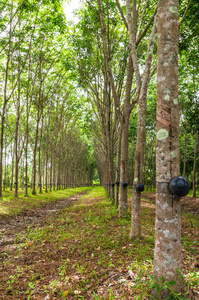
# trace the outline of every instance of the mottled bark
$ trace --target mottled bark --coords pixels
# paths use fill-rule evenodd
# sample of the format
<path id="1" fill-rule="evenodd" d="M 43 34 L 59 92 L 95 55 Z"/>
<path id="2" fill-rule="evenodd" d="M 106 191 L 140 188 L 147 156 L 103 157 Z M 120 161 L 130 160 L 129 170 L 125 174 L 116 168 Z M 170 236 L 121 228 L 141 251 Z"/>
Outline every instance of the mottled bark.
<path id="1" fill-rule="evenodd" d="M 179 198 L 171 194 L 168 187 L 168 184 L 172 177 L 179 175 L 179 116 L 178 93 L 178 0 L 159 0 L 158 13 L 158 46 L 157 85 L 157 103 L 156 126 L 156 210 L 155 233 L 154 270 L 154 276 L 156 280 L 163 276 L 169 283 L 171 280 L 176 282 L 172 289 L 179 292 L 183 289 L 183 281 L 178 274 L 181 270 L 181 211 Z M 161 290 L 161 299 L 170 295 L 170 290 Z"/>

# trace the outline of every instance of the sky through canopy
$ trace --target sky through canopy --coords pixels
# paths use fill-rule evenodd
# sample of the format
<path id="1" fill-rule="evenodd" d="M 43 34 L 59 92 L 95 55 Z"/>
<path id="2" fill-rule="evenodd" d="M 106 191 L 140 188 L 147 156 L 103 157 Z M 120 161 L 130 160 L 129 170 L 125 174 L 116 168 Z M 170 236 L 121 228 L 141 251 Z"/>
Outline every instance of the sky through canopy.
<path id="1" fill-rule="evenodd" d="M 73 0 L 69 2 L 65 2 L 64 5 L 64 12 L 66 16 L 67 21 L 77 21 L 77 17 L 74 16 L 73 11 L 78 8 L 80 3 L 79 4 L 79 0 Z"/>

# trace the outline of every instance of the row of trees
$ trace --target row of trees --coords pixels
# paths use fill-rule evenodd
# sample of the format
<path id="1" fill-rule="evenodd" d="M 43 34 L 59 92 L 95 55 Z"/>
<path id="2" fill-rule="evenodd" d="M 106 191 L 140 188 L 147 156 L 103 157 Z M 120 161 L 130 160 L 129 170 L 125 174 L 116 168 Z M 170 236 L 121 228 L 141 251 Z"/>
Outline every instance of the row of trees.
<path id="1" fill-rule="evenodd" d="M 157 65 L 157 1 L 141 1 L 139 5 L 131 7 L 117 1 L 87 1 L 79 12 L 80 22 L 75 26 L 71 41 L 76 53 L 79 74 L 78 79 L 81 86 L 87 90 L 87 98 L 91 102 L 95 117 L 91 119 L 90 125 L 94 138 L 94 148 L 96 162 L 102 184 L 109 188 L 110 197 L 114 197 L 111 184 L 120 181 L 120 215 L 126 214 L 127 206 L 127 190 L 121 183 L 126 182 L 132 184 L 135 179 L 134 188 L 137 182 L 154 183 L 155 179 L 155 148 L 156 80 L 155 76 Z M 182 154 L 180 158 L 181 174 L 188 175 L 193 184 L 195 196 L 196 191 L 195 186 L 197 176 L 196 172 L 197 154 L 198 119 L 196 115 L 198 108 L 197 80 L 198 76 L 198 59 L 195 49 L 197 45 L 197 37 L 188 45 L 187 38 L 190 27 L 196 34 L 197 22 L 197 1 L 181 1 L 179 9 L 180 15 L 179 21 L 180 43 L 180 61 L 179 65 L 180 73 L 180 105 L 181 113 L 180 136 L 180 150 Z M 116 188 L 115 200 L 118 204 L 118 189 Z M 187 55 L 187 51 L 195 54 Z M 134 195 L 138 196 L 134 190 Z"/>
<path id="2" fill-rule="evenodd" d="M 58 176 L 50 183 L 50 153 L 46 164 L 44 157 L 45 150 L 39 150 L 44 144 L 43 140 L 48 128 L 48 140 L 55 143 L 52 149 L 58 149 L 59 128 L 63 129 L 62 122 L 66 125 L 68 131 L 80 121 L 78 116 L 85 106 L 85 99 L 91 103 L 92 107 L 87 107 L 87 114 L 84 113 L 84 132 L 92 131 L 93 143 L 95 159 L 101 182 L 109 191 L 113 199 L 114 193 L 110 183 L 120 182 L 120 215 L 124 214 L 127 208 L 127 189 L 122 186 L 123 181 L 132 186 L 134 178 L 138 178 L 152 189 L 155 185 L 155 117 L 156 109 L 155 100 L 156 80 L 154 75 L 156 71 L 156 33 L 155 18 L 157 11 L 154 3 L 142 1 L 137 12 L 132 10 L 132 18 L 136 24 L 131 24 L 131 17 L 128 22 L 126 7 L 118 1 L 98 2 L 87 2 L 79 12 L 80 22 L 70 28 L 66 24 L 59 1 L 54 2 L 9 1 L 1 4 L 1 130 L 0 181 L 0 189 L 8 183 L 18 189 L 18 175 L 20 167 L 21 186 L 36 183 L 42 184 L 39 173 L 45 174 L 43 166 L 49 166 L 47 180 L 50 185 L 59 183 Z M 180 130 L 181 174 L 188 175 L 193 183 L 193 191 L 196 195 L 198 139 L 198 96 L 197 92 L 198 76 L 197 52 L 196 47 L 198 41 L 197 28 L 197 6 L 193 0 L 187 7 L 186 0 L 180 3 L 180 78 L 181 126 Z M 74 81 L 76 85 L 85 88 L 87 92 L 80 98 L 74 88 Z M 63 107 L 65 111 L 63 115 L 64 121 L 55 118 L 55 114 L 59 114 Z M 129 49 L 129 36 L 131 45 L 136 34 L 136 49 Z M 115 201 L 118 206 L 118 187 L 115 191 Z M 39 157 L 44 160 L 40 168 Z M 84 147 L 87 142 L 83 136 Z M 139 140 L 135 141 L 137 132 Z M 138 70 L 133 73 L 131 68 Z M 68 142 L 68 147 L 74 152 Z"/>
<path id="3" fill-rule="evenodd" d="M 148 177 L 156 178 L 157 203 L 156 208 L 156 233 L 154 271 L 156 281 L 161 277 L 176 281 L 176 291 L 181 291 L 184 287 L 181 271 L 181 254 L 180 227 L 181 221 L 179 199 L 168 190 L 168 184 L 172 177 L 180 175 L 180 161 L 181 163 L 181 174 L 192 176 L 195 196 L 196 168 L 198 157 L 198 86 L 196 78 L 198 78 L 198 38 L 193 38 L 189 44 L 187 40 L 190 29 L 198 36 L 198 8 L 197 1 L 180 1 L 179 6 L 177 1 L 129 1 L 92 1 L 88 0 L 79 13 L 80 21 L 75 28 L 71 41 L 76 52 L 79 75 L 79 84 L 87 90 L 88 98 L 92 105 L 95 116 L 91 121 L 91 128 L 94 138 L 94 152 L 101 183 L 106 187 L 117 206 L 119 201 L 119 217 L 125 216 L 128 207 L 127 200 L 128 163 L 130 128 L 135 136 L 130 141 L 133 150 L 133 172 L 132 218 L 130 234 L 131 239 L 141 234 L 140 206 L 141 194 L 137 189 L 137 184 L 146 181 Z M 182 70 L 179 77 L 180 89 L 180 97 L 178 97 L 178 35 L 180 43 L 180 53 L 179 70 Z M 181 123 L 181 159 L 179 155 L 179 118 Z M 114 196 L 113 183 L 119 182 Z M 168 296 L 170 291 L 163 291 L 162 297 Z M 154 105 L 157 89 L 157 109 Z M 157 83 L 154 76 L 158 67 Z M 188 155 L 194 156 L 191 164 Z M 154 168 L 156 152 L 156 169 Z M 185 77 L 186 67 L 188 71 Z M 120 186 L 120 196 L 118 196 Z M 187 52 L 191 53 L 190 57 Z"/>
<path id="4" fill-rule="evenodd" d="M 0 196 L 2 196 L 2 185 L 5 189 L 8 182 L 11 189 L 15 188 L 15 197 L 18 197 L 19 175 L 21 179 L 21 184 L 25 189 L 26 196 L 30 184 L 34 195 L 36 191 L 36 186 L 38 183 L 41 193 L 44 182 L 46 190 L 69 184 L 91 184 L 93 168 L 89 152 L 89 147 L 81 136 L 81 131 L 78 127 L 77 123 L 82 112 L 80 108 L 81 100 L 74 88 L 71 81 L 73 77 L 70 68 L 71 55 L 67 45 L 66 37 L 68 29 L 66 24 L 62 6 L 59 1 L 11 1 L 1 2 L 1 8 L 0 75 L 1 91 L 0 95 L 1 103 L 1 133 L 0 156 Z"/>
<path id="5" fill-rule="evenodd" d="M 86 0 L 79 11 L 79 22 L 75 25 L 66 23 L 61 2 L 57 0 L 17 1 L 9 0 L 0 4 L 1 18 L 0 25 L 1 35 L 0 48 L 1 118 L 0 169 L 0 196 L 2 196 L 2 187 L 6 188 L 6 184 L 10 182 L 11 190 L 15 185 L 15 197 L 18 197 L 19 177 L 26 194 L 30 184 L 34 195 L 38 183 L 41 191 L 44 182 L 46 191 L 70 184 L 92 184 L 94 168 L 93 155 L 99 175 L 101 184 L 105 186 L 119 208 L 119 216 L 124 216 L 127 211 L 127 183 L 133 184 L 131 238 L 141 235 L 140 216 L 140 201 L 141 193 L 136 189 L 137 183 L 154 184 L 156 178 L 160 204 L 160 213 L 164 212 L 164 204 L 168 203 L 169 211 L 168 219 L 164 214 L 156 228 L 156 255 L 155 266 L 157 279 L 167 263 L 158 269 L 163 253 L 158 251 L 162 235 L 161 226 L 170 235 L 171 226 L 167 229 L 167 223 L 174 224 L 173 233 L 178 239 L 173 238 L 172 247 L 180 246 L 179 242 L 180 214 L 178 199 L 173 199 L 167 189 L 168 180 L 180 173 L 193 179 L 194 195 L 197 176 L 199 127 L 198 116 L 198 28 L 198 7 L 197 0 L 181 0 L 178 7 L 178 1 L 148 0 L 138 1 L 100 0 L 92 1 Z M 180 96 L 178 101 L 177 63 L 178 31 L 180 56 L 179 65 L 179 88 Z M 180 158 L 178 152 L 178 104 L 180 109 Z M 177 276 L 177 266 L 181 268 L 174 254 L 175 272 L 170 271 L 171 279 Z M 156 92 L 157 88 L 158 109 L 156 111 Z M 119 182 L 114 189 L 111 183 Z M 157 64 L 159 74 L 156 82 Z M 163 252 L 172 250 L 164 247 Z M 180 161 L 181 171 L 177 168 Z M 155 145 L 156 136 L 159 144 Z M 175 223 L 172 217 L 176 216 Z M 162 197 L 163 193 L 167 198 Z"/>

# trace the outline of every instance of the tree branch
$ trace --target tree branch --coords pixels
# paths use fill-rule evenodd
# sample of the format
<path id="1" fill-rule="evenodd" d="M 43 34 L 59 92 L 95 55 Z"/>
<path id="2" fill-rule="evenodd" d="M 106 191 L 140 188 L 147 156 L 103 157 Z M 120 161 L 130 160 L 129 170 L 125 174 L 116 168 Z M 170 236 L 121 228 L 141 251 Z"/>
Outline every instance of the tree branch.
<path id="1" fill-rule="evenodd" d="M 131 8 L 131 2 L 130 0 L 126 0 L 127 21 L 128 22 L 129 34 L 129 38 L 130 42 L 129 44 L 131 52 L 134 70 L 135 72 L 136 83 L 137 91 L 138 95 L 141 85 L 141 78 L 140 73 L 138 60 L 136 48 L 136 30 L 137 20 L 136 1 L 134 0 L 133 3 L 133 17 L 132 19 Z"/>
<path id="2" fill-rule="evenodd" d="M 192 0 L 189 0 L 189 2 L 186 9 L 185 10 L 185 11 L 182 18 L 178 24 L 179 28 L 181 26 L 185 18 L 189 8 L 191 4 Z"/>
<path id="3" fill-rule="evenodd" d="M 138 27 L 136 39 L 138 39 L 140 33 L 141 27 L 144 17 L 144 16 L 146 12 L 147 6 L 149 2 L 149 0 L 147 0 L 144 8 L 143 11 L 140 21 Z"/>
<path id="4" fill-rule="evenodd" d="M 120 13 L 122 19 L 128 31 L 128 25 L 125 17 L 123 11 L 119 2 L 119 0 L 115 0 L 116 2 L 116 4 Z"/>
<path id="5" fill-rule="evenodd" d="M 145 36 L 147 31 L 151 24 L 154 19 L 155 16 L 157 12 L 157 6 L 151 18 L 143 31 L 140 36 L 140 38 L 139 36 L 136 40 L 136 45 L 137 47 L 144 36 Z"/>

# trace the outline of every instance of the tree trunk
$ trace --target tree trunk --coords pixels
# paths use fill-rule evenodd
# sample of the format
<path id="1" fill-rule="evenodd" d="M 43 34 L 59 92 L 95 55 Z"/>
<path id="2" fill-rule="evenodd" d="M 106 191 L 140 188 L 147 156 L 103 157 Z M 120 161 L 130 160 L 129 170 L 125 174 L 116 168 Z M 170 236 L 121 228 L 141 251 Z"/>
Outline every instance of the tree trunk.
<path id="1" fill-rule="evenodd" d="M 28 118 L 29 120 L 28 116 L 28 112 L 27 114 L 27 118 L 26 129 L 26 139 L 25 154 L 25 195 L 27 198 L 28 194 L 28 137 L 29 131 Z M 28 105 L 27 108 L 28 110 Z"/>
<path id="2" fill-rule="evenodd" d="M 154 156 L 153 163 L 152 176 L 152 181 L 153 189 L 153 193 L 155 190 L 155 158 Z"/>
<path id="3" fill-rule="evenodd" d="M 29 134 L 29 112 L 30 108 L 29 101 L 30 83 L 31 77 L 31 60 L 30 51 L 29 54 L 28 71 L 27 94 L 26 95 L 26 137 L 25 154 L 25 196 L 28 196 L 28 152 Z"/>
<path id="4" fill-rule="evenodd" d="M 51 147 L 51 157 L 50 170 L 50 193 L 52 189 L 52 175 L 53 161 L 53 152 Z"/>
<path id="5" fill-rule="evenodd" d="M 13 183 L 14 169 L 14 151 L 12 151 L 12 146 L 11 149 L 12 155 L 11 153 L 12 157 L 12 161 L 11 176 L 11 182 L 10 191 L 14 190 L 13 189 Z M 15 149 L 15 146 L 14 147 Z"/>
<path id="6" fill-rule="evenodd" d="M 41 163 L 41 144 L 42 140 L 43 128 L 43 114 L 42 116 L 42 122 L 40 131 L 40 135 L 39 148 L 39 163 L 38 167 L 39 175 L 39 193 L 42 193 L 42 178 Z"/>
<path id="7" fill-rule="evenodd" d="M 18 130 L 19 120 L 19 116 L 17 112 L 18 117 L 17 115 L 17 119 L 16 121 L 15 138 L 15 190 L 14 197 L 17 198 L 18 196 L 18 188 L 19 182 L 18 184 L 19 167 L 18 150 Z"/>
<path id="8" fill-rule="evenodd" d="M 154 268 L 154 275 L 156 282 L 161 278 L 165 279 L 169 282 L 174 280 L 177 284 L 171 287 L 177 292 L 181 292 L 184 287 L 184 283 L 181 268 L 181 208 L 179 198 L 171 194 L 168 184 L 172 177 L 179 175 L 179 116 L 178 93 L 178 0 L 159 0 L 158 11 L 158 32 L 157 73 L 157 103 L 156 126 L 156 210 L 155 233 Z M 159 298 L 162 299 L 170 296 L 171 292 L 170 289 L 162 289 Z M 181 274 L 179 277 L 179 271 Z"/>
<path id="9" fill-rule="evenodd" d="M 47 194 L 48 190 L 48 150 L 45 151 L 47 151 L 46 156 L 46 176 L 45 185 L 46 183 L 45 187 L 45 191 Z"/>
<path id="10" fill-rule="evenodd" d="M 135 161 L 134 180 L 133 187 L 132 208 L 132 214 L 131 223 L 130 238 L 136 237 L 137 236 L 141 234 L 141 210 L 140 206 L 141 198 L 141 192 L 136 190 L 136 187 L 138 183 L 143 183 L 143 173 L 144 159 L 145 137 L 145 132 L 146 110 L 146 94 L 145 97 L 140 97 L 138 116 L 137 133 L 136 154 Z"/>
<path id="11" fill-rule="evenodd" d="M 13 7 L 13 3 L 12 1 L 11 8 L 10 19 L 9 38 L 9 44 L 8 55 L 6 63 L 5 78 L 3 95 L 4 101 L 1 116 L 1 127 L 0 132 L 1 130 L 0 143 L 0 197 L 2 197 L 2 187 L 3 169 L 3 156 L 4 138 L 4 129 L 5 121 L 6 107 L 8 102 L 7 95 L 8 76 L 9 70 L 9 66 L 11 58 L 11 48 L 12 40 L 11 42 L 12 36 L 12 29 L 13 31 L 12 24 Z"/>
<path id="12" fill-rule="evenodd" d="M 119 202 L 119 188 L 120 172 L 120 160 L 121 144 L 121 131 L 120 129 L 119 134 L 117 146 L 117 150 L 116 163 L 116 171 L 115 182 L 116 180 L 115 185 L 115 205 L 117 209 Z"/>
<path id="13" fill-rule="evenodd" d="M 187 149 L 187 130 L 185 126 L 185 134 L 184 149 L 183 164 L 183 177 L 185 177 L 186 169 L 186 163 Z"/>
<path id="14" fill-rule="evenodd" d="M 35 138 L 35 143 L 33 157 L 33 185 L 32 189 L 33 187 L 32 194 L 35 195 L 36 195 L 36 163 L 37 147 L 38 135 L 39 127 L 40 115 L 39 111 L 39 107 L 38 106 L 37 119 L 36 131 Z"/>
<path id="15" fill-rule="evenodd" d="M 153 158 L 153 151 L 154 145 L 154 141 L 153 139 L 151 143 L 151 147 L 150 162 L 150 169 L 149 173 L 150 181 L 150 191 L 152 191 L 153 179 L 153 166 L 154 168 L 153 163 L 154 165 Z"/>
<path id="16" fill-rule="evenodd" d="M 41 164 L 41 136 L 40 138 L 39 153 L 38 169 L 38 174 L 39 172 L 38 176 L 39 174 L 39 193 L 42 193 L 42 179 Z"/>
<path id="17" fill-rule="evenodd" d="M 132 238 L 141 235 L 141 192 L 136 190 L 137 183 L 143 183 L 144 154 L 145 150 L 145 145 L 146 137 L 145 139 L 146 132 L 145 134 L 146 121 L 147 99 L 147 93 L 148 85 L 150 77 L 149 78 L 150 72 L 153 52 L 156 30 L 156 20 L 155 18 L 150 38 L 148 45 L 147 58 L 146 57 L 145 67 L 141 84 L 139 85 L 140 80 L 139 71 L 137 75 L 136 74 L 137 80 L 136 85 L 139 92 L 139 99 L 138 103 L 139 107 L 138 113 L 137 132 L 136 154 L 135 159 L 134 181 L 133 184 L 132 207 L 132 213 L 130 234 L 130 238 Z M 132 50 L 133 59 L 134 67 L 135 71 L 138 67 L 136 67 L 137 60 Z M 129 14 L 128 18 L 129 28 L 133 27 L 133 24 L 130 25 L 131 20 Z M 132 31 L 130 40 L 133 44 L 133 34 L 136 35 Z M 127 11 L 130 10 L 129 0 L 128 2 Z"/>
<path id="18" fill-rule="evenodd" d="M 6 142 L 5 140 L 5 160 L 4 175 L 4 192 L 6 190 L 7 182 L 7 158 L 6 160 L 7 156 L 6 158 L 7 151 Z"/>
<path id="19" fill-rule="evenodd" d="M 22 190 L 24 190 L 24 158 L 21 166 L 21 186 Z"/>
<path id="20" fill-rule="evenodd" d="M 53 189 L 55 192 L 55 187 L 56 173 L 56 161 L 55 152 L 54 150 L 54 155 L 53 168 Z"/>
<path id="21" fill-rule="evenodd" d="M 15 191 L 14 195 L 16 199 L 18 197 L 19 177 L 19 163 L 18 146 L 18 136 L 19 128 L 20 110 L 20 82 L 19 80 L 18 89 L 18 94 L 16 106 L 17 106 L 16 120 L 15 135 Z M 18 70 L 19 72 L 21 71 L 19 70 Z"/>
<path id="22" fill-rule="evenodd" d="M 120 173 L 120 198 L 119 211 L 119 215 L 120 217 L 124 216 L 127 212 L 128 207 L 127 196 L 127 187 L 123 186 L 123 182 L 127 182 L 127 173 L 128 151 L 128 139 L 129 127 L 130 105 L 131 91 L 133 76 L 133 62 L 131 57 L 130 55 L 128 59 L 127 74 L 126 87 L 126 91 L 123 110 L 123 114 L 121 124 L 121 152 Z"/>
<path id="23" fill-rule="evenodd" d="M 60 181 L 59 183 L 60 177 L 60 158 L 58 158 L 57 165 L 57 173 L 56 180 L 57 178 L 56 183 L 57 190 L 61 189 L 60 188 Z M 75 170 L 73 170 L 73 175 L 75 179 Z"/>
<path id="24" fill-rule="evenodd" d="M 195 140 L 194 155 L 193 173 L 193 178 L 192 176 L 193 184 L 193 197 L 196 197 L 196 168 L 197 160 L 198 152 L 199 136 L 199 131 L 198 129 Z"/>

